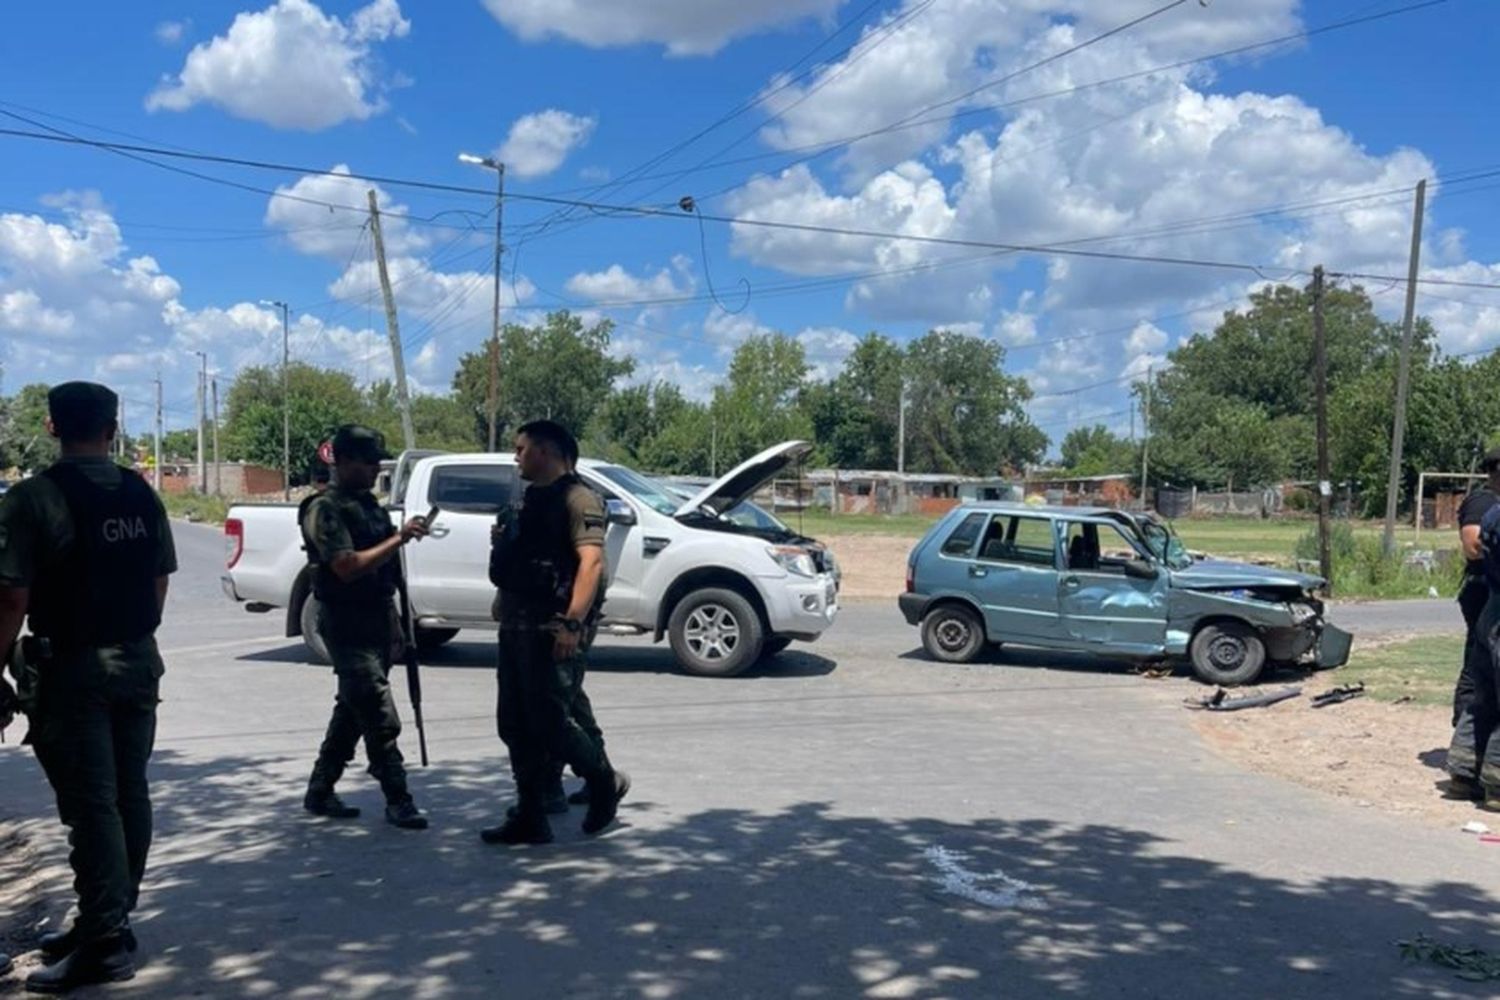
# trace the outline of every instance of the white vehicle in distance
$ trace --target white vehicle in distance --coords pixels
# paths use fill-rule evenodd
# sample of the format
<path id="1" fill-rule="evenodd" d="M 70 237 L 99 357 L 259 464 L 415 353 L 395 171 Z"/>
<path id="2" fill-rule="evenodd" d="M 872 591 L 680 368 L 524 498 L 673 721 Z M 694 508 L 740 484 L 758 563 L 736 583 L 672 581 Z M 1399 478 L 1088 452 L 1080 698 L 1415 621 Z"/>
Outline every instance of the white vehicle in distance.
<path id="1" fill-rule="evenodd" d="M 607 499 L 606 552 L 609 578 L 600 631 L 668 638 L 679 667 L 690 674 L 731 677 L 795 641 L 813 641 L 832 624 L 838 612 L 838 578 L 826 548 L 785 528 L 742 524 L 723 516 L 812 449 L 807 442 L 791 441 L 769 448 L 687 498 L 620 464 L 580 459 L 578 475 Z M 495 629 L 490 613 L 494 590 L 488 579 L 489 532 L 501 507 L 518 503 L 523 487 L 511 455 L 409 452 L 400 456 L 391 475 L 390 509 L 394 520 L 435 507 L 441 509 L 429 538 L 401 550 L 420 643 L 431 649 L 453 638 L 462 629 Z M 316 659 L 326 660 L 326 652 L 313 627 L 317 614 L 294 504 L 232 506 L 226 519 L 227 569 L 222 581 L 227 595 L 255 613 L 284 609 L 288 636 L 302 636 Z"/>

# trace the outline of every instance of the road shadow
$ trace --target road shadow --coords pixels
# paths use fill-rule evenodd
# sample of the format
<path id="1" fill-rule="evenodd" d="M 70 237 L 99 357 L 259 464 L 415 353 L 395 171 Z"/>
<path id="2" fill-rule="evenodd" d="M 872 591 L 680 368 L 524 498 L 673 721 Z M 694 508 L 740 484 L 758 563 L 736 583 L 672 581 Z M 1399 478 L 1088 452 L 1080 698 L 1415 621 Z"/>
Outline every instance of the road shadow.
<path id="1" fill-rule="evenodd" d="M 640 774 L 621 827 L 594 841 L 576 832 L 579 811 L 555 823 L 560 842 L 545 848 L 499 850 L 480 845 L 473 831 L 496 817 L 509 788 L 503 769 L 481 761 L 439 765 L 414 775 L 414 786 L 436 825 L 426 833 L 397 832 L 371 815 L 376 797 L 370 782 L 351 774 L 346 798 L 367 808 L 364 818 L 340 824 L 301 815 L 288 761 L 236 756 L 192 757 L 166 750 L 152 763 L 158 837 L 135 925 L 142 947 L 140 977 L 110 996 L 731 997 L 1055 997 L 1344 996 L 1425 997 L 1494 995 L 1491 985 L 1460 982 L 1442 970 L 1403 964 L 1394 941 L 1421 931 L 1442 942 L 1500 950 L 1499 900 L 1458 881 L 1423 885 L 1310 874 L 1294 882 L 1254 875 L 1195 855 L 1148 831 L 1110 822 L 1068 826 L 1045 817 L 972 819 L 852 816 L 822 801 L 802 801 L 771 812 L 716 807 L 674 815 L 653 801 L 649 776 Z M 52 864 L 37 888 L 54 926 L 71 901 L 66 868 Z M 19 801 L 37 803 L 35 767 L 20 754 L 0 755 L 3 787 L 31 786 Z M 63 851 L 50 817 L 11 816 L 5 826 L 24 829 L 57 858 Z"/>
<path id="2" fill-rule="evenodd" d="M 1060 651 L 1012 645 L 998 647 L 990 646 L 967 666 L 974 667 L 998 667 L 1028 670 L 1054 670 L 1112 675 L 1125 675 L 1139 672 L 1143 661 L 1106 657 L 1091 653 Z M 953 665 L 934 660 L 920 645 L 898 655 L 897 659 L 950 669 Z"/>
<path id="3" fill-rule="evenodd" d="M 1428 768 L 1446 772 L 1446 766 L 1448 755 L 1448 747 L 1441 747 L 1419 752 L 1417 756 L 1418 761 Z"/>

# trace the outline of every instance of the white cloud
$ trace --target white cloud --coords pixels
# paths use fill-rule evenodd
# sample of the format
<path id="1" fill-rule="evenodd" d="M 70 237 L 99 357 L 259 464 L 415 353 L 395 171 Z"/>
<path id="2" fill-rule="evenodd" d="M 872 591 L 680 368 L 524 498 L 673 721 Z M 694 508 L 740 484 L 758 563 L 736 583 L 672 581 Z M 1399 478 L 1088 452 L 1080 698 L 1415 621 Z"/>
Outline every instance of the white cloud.
<path id="1" fill-rule="evenodd" d="M 571 152 L 585 145 L 597 124 L 594 117 L 576 115 L 556 109 L 547 110 L 523 116 L 513 123 L 506 139 L 495 152 L 495 157 L 506 164 L 507 171 L 518 178 L 527 179 L 544 176 L 556 170 Z"/>
<path id="2" fill-rule="evenodd" d="M 580 298 L 607 305 L 611 303 L 632 303 L 642 300 L 680 297 L 692 293 L 693 282 L 687 269 L 690 263 L 686 258 L 678 256 L 671 269 L 663 268 L 653 275 L 634 275 L 617 263 L 600 272 L 580 272 L 569 278 L 565 286 L 568 293 Z"/>
<path id="3" fill-rule="evenodd" d="M 326 256 L 344 263 L 364 238 L 362 230 L 368 217 L 368 191 L 374 188 L 382 215 L 382 237 L 388 255 L 401 255 L 425 248 L 429 243 L 427 235 L 416 231 L 403 217 L 407 206 L 396 204 L 380 186 L 349 177 L 350 169 L 347 164 L 335 164 L 328 174 L 305 175 L 290 185 L 279 185 L 276 190 L 281 197 L 269 198 L 264 220 L 266 225 L 282 230 L 295 248 L 303 253 Z M 329 204 L 348 210 L 330 210 Z"/>
<path id="4" fill-rule="evenodd" d="M 732 39 L 812 17 L 827 19 L 837 10 L 843 0 L 762 0 L 758 3 L 747 3 L 742 0 L 636 0 L 626 3 L 615 0 L 484 0 L 485 6 L 499 23 L 529 42 L 558 37 L 596 48 L 653 43 L 664 45 L 673 56 L 711 55 Z"/>
<path id="5" fill-rule="evenodd" d="M 190 21 L 178 21 L 168 20 L 158 24 L 154 30 L 154 36 L 159 43 L 165 46 L 174 46 L 181 42 L 190 24 Z"/>
<path id="6" fill-rule="evenodd" d="M 345 21 L 327 14 L 309 0 L 281 0 L 261 12 L 240 12 L 226 33 L 194 47 L 176 77 L 166 77 L 146 99 L 147 110 L 183 111 L 203 102 L 216 105 L 236 116 L 280 128 L 316 131 L 347 121 L 367 119 L 385 109 L 374 44 L 407 35 L 411 24 L 402 17 L 396 0 L 375 0 Z"/>

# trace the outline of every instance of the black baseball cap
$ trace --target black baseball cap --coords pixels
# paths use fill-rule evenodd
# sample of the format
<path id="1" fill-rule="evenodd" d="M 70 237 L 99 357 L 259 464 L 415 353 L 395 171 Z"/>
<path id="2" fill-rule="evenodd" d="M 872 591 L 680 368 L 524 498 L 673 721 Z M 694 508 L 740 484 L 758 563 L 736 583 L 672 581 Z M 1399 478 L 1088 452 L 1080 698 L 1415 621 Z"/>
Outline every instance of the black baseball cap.
<path id="1" fill-rule="evenodd" d="M 1495 447 L 1486 452 L 1481 461 L 1481 468 L 1488 473 L 1500 469 L 1500 447 Z"/>
<path id="2" fill-rule="evenodd" d="M 104 385 L 85 381 L 71 381 L 55 386 L 48 391 L 49 415 L 58 434 L 66 438 L 86 438 L 94 436 L 114 424 L 117 418 L 119 406 L 118 395 Z"/>
<path id="3" fill-rule="evenodd" d="M 376 462 L 393 457 L 386 449 L 383 435 L 374 429 L 361 425 L 349 424 L 337 428 L 332 440 L 332 448 L 335 460 L 350 459 Z"/>

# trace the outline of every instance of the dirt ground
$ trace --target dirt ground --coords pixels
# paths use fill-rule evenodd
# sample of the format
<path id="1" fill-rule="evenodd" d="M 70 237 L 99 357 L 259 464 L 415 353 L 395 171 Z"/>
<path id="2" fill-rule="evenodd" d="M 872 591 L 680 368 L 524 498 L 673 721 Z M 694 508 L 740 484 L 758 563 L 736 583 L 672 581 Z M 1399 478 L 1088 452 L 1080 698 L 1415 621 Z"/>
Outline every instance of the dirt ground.
<path id="1" fill-rule="evenodd" d="M 909 537 L 873 535 L 833 535 L 820 539 L 832 549 L 842 571 L 841 597 L 855 599 L 893 599 L 904 590 L 907 557 L 916 540 Z"/>

